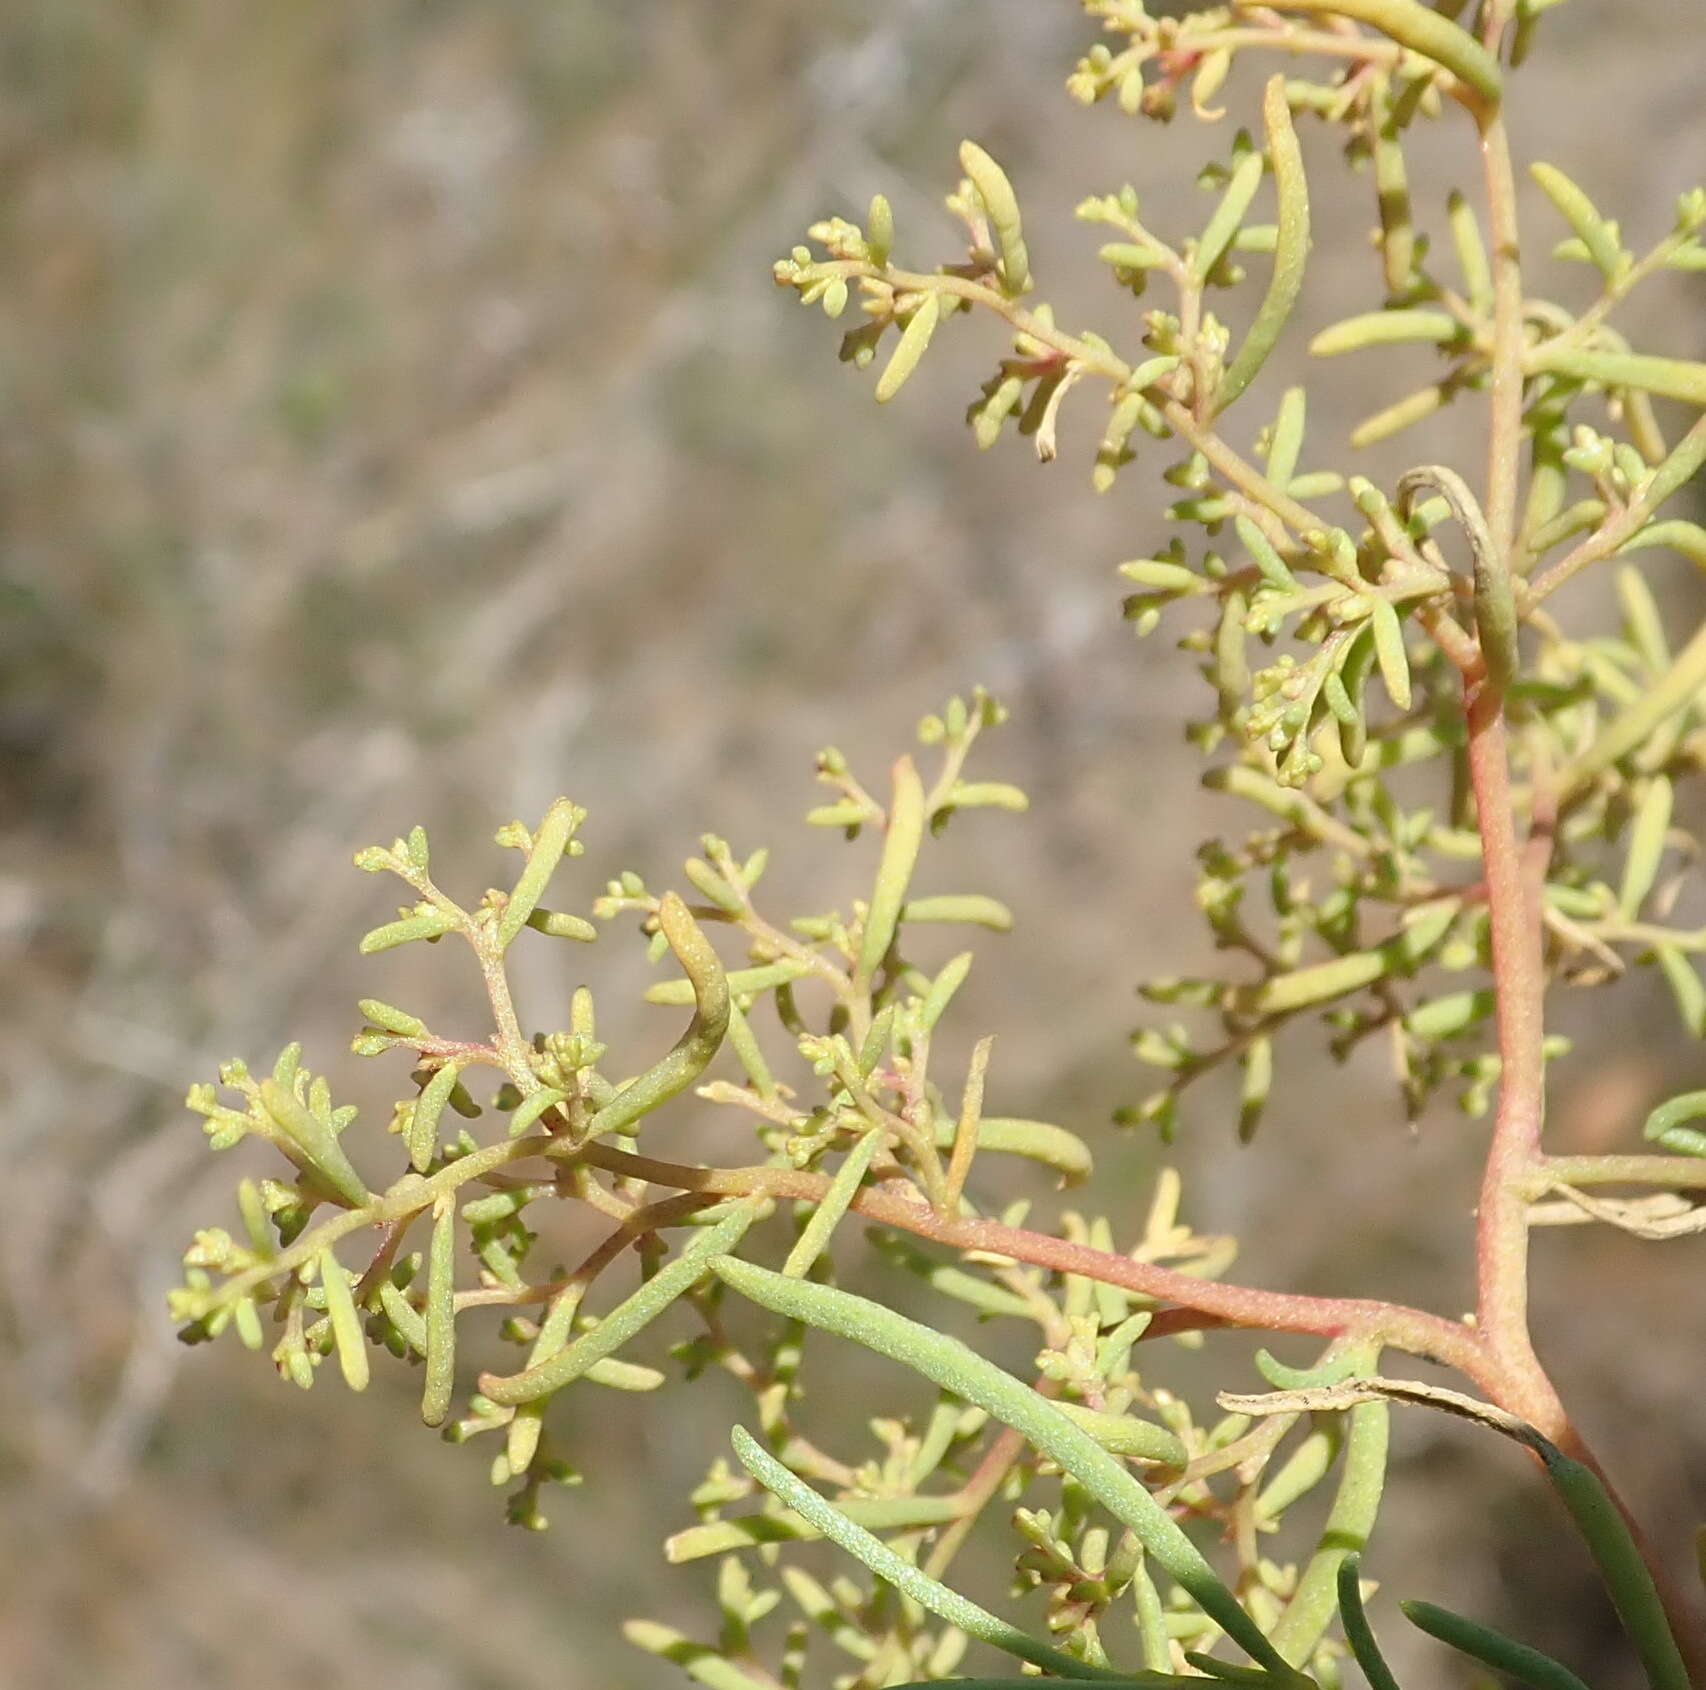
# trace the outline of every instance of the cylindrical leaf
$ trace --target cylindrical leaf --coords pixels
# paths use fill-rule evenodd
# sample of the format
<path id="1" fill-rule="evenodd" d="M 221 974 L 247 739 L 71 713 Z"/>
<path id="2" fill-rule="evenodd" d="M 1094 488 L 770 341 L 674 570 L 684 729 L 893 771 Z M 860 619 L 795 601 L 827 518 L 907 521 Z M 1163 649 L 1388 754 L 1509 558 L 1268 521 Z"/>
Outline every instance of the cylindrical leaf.
<path id="1" fill-rule="evenodd" d="M 892 250 L 894 235 L 894 223 L 891 205 L 884 195 L 873 195 L 867 219 L 866 234 L 867 252 L 871 263 L 880 268 L 886 267 Z"/>
<path id="2" fill-rule="evenodd" d="M 423 1174 L 430 1164 L 436 1148 L 438 1125 L 446 1105 L 459 1080 L 460 1068 L 456 1063 L 445 1063 L 433 1073 L 416 1100 L 410 1116 L 406 1136 L 412 1168 Z"/>
<path id="3" fill-rule="evenodd" d="M 584 813 L 566 798 L 558 798 L 551 805 L 534 836 L 525 867 L 509 897 L 499 921 L 498 934 L 500 945 L 507 947 L 527 922 L 563 856 Z"/>
<path id="4" fill-rule="evenodd" d="M 1690 1690 L 1690 1680 L 1650 1573 L 1623 1516 L 1598 1476 L 1587 1466 L 1548 1444 L 1541 1451 L 1554 1487 L 1567 1506 L 1591 1552 L 1625 1628 L 1642 1661 L 1651 1690 Z"/>
<path id="5" fill-rule="evenodd" d="M 778 1313 L 837 1334 L 895 1359 L 1010 1425 L 1082 1483 L 1092 1496 L 1138 1535 L 1164 1569 L 1255 1660 L 1290 1681 L 1291 1670 L 1175 1520 L 1123 1466 L 1046 1399 L 963 1344 L 862 1297 L 808 1281 L 789 1279 L 731 1257 L 714 1261 L 714 1270 L 739 1293 Z"/>
<path id="6" fill-rule="evenodd" d="M 891 944 L 922 841 L 925 822 L 923 787 L 915 766 L 907 756 L 896 761 L 893 772 L 893 795 L 888 817 L 883 850 L 864 925 L 856 974 L 857 981 L 869 985 Z"/>
<path id="7" fill-rule="evenodd" d="M 900 918 L 902 923 L 953 923 L 975 925 L 997 932 L 1009 932 L 1013 924 L 1012 912 L 995 898 L 974 894 L 949 894 L 909 900 L 902 907 Z"/>
<path id="8" fill-rule="evenodd" d="M 510 1117 L 508 1132 L 511 1139 L 522 1136 L 551 1109 L 567 1100 L 567 1094 L 560 1090 L 542 1086 L 522 1100 Z"/>
<path id="9" fill-rule="evenodd" d="M 373 954 L 411 941 L 438 938 L 453 927 L 453 918 L 442 912 L 434 910 L 400 919 L 369 931 L 360 942 L 359 949 L 362 954 Z"/>
<path id="10" fill-rule="evenodd" d="M 429 1426 L 440 1426 L 447 1416 L 454 1384 L 455 1350 L 454 1282 L 455 1198 L 450 1193 L 435 1201 L 431 1237 L 428 1253 L 425 1322 L 425 1381 L 421 1409 L 422 1421 Z"/>
<path id="11" fill-rule="evenodd" d="M 1410 674 L 1399 617 L 1390 600 L 1378 593 L 1369 594 L 1371 624 L 1376 658 L 1385 687 L 1394 704 L 1400 709 L 1409 709 L 1411 702 Z"/>
<path id="12" fill-rule="evenodd" d="M 1397 1682 L 1381 1653 L 1363 1607 L 1360 1583 L 1360 1557 L 1354 1553 L 1346 1556 L 1339 1566 L 1337 1580 L 1341 1620 L 1346 1642 L 1368 1682 L 1369 1690 L 1400 1690 Z"/>
<path id="13" fill-rule="evenodd" d="M 1000 251 L 1000 272 L 1005 291 L 1013 295 L 1024 293 L 1030 285 L 1028 253 L 1024 242 L 1017 199 L 1005 172 L 985 150 L 968 139 L 960 148 L 960 161 L 984 205 Z"/>
<path id="14" fill-rule="evenodd" d="M 1537 162 L 1530 166 L 1531 176 L 1569 224 L 1586 249 L 1591 260 L 1607 279 L 1614 277 L 1622 266 L 1623 256 L 1615 235 L 1585 192 L 1562 171 L 1547 163 Z"/>
<path id="15" fill-rule="evenodd" d="M 588 1331 L 542 1363 L 511 1376 L 482 1375 L 479 1389 L 492 1401 L 506 1406 L 526 1403 L 554 1394 L 632 1338 L 702 1277 L 710 1264 L 709 1259 L 733 1248 L 752 1223 L 758 1210 L 751 1200 L 741 1201 L 714 1226 L 695 1235 L 678 1255 Z"/>
<path id="16" fill-rule="evenodd" d="M 1670 779 L 1658 774 L 1649 781 L 1639 803 L 1629 838 L 1618 900 L 1619 913 L 1627 920 L 1634 921 L 1653 886 L 1663 857 L 1672 811 L 1673 791 Z"/>
<path id="17" fill-rule="evenodd" d="M 716 1054 L 727 1031 L 731 1002 L 727 979 L 712 948 L 679 896 L 671 891 L 660 902 L 658 912 L 659 931 L 682 966 L 695 991 L 695 1011 L 687 1029 L 669 1053 L 628 1084 L 597 1112 L 588 1128 L 589 1138 L 625 1130 L 696 1081 Z"/>
<path id="18" fill-rule="evenodd" d="M 260 1082 L 259 1101 L 273 1121 L 297 1149 L 305 1163 L 351 1204 L 359 1207 L 369 1201 L 371 1197 L 332 1130 L 295 1096 L 292 1090 L 271 1077 Z"/>
<path id="19" fill-rule="evenodd" d="M 1672 399 L 1697 407 L 1706 407 L 1706 363 L 1631 353 L 1582 350 L 1546 341 L 1530 352 L 1531 369 L 1559 374 L 1612 389 L 1630 389 Z"/>
<path id="20" fill-rule="evenodd" d="M 350 1282 L 332 1250 L 328 1246 L 320 1251 L 318 1257 L 319 1274 L 341 1371 L 346 1382 L 353 1391 L 364 1391 L 369 1381 L 370 1374 L 366 1345 L 360 1319 L 353 1301 Z"/>
<path id="21" fill-rule="evenodd" d="M 1332 356 L 1381 345 L 1423 342 L 1442 344 L 1456 338 L 1462 331 L 1457 319 L 1448 312 L 1431 308 L 1404 308 L 1361 314 L 1341 321 L 1320 332 L 1311 343 L 1309 349 L 1315 356 Z"/>
<path id="22" fill-rule="evenodd" d="M 1407 1618 L 1421 1629 L 1474 1659 L 1516 1678 L 1534 1690 L 1589 1690 L 1582 1680 L 1556 1660 L 1505 1635 L 1455 1613 L 1426 1602 L 1404 1601 L 1400 1605 Z"/>
<path id="23" fill-rule="evenodd" d="M 913 1601 L 963 1631 L 1018 1658 L 1072 1680 L 1109 1680 L 1119 1676 L 1040 1642 L 938 1582 L 846 1516 L 774 1458 L 744 1428 L 734 1427 L 731 1437 L 737 1458 L 761 1483 L 811 1525 Z"/>
<path id="24" fill-rule="evenodd" d="M 1284 77 L 1275 76 L 1264 92 L 1263 111 L 1270 158 L 1274 169 L 1279 211 L 1273 270 L 1261 307 L 1242 346 L 1225 370 L 1215 395 L 1215 410 L 1222 410 L 1240 395 L 1260 371 L 1289 320 L 1301 288 L 1310 239 L 1307 181 L 1285 91 Z"/>
<path id="25" fill-rule="evenodd" d="M 885 403 L 892 399 L 912 373 L 927 348 L 936 328 L 941 309 L 939 295 L 933 291 L 925 294 L 912 314 L 888 363 L 878 380 L 875 390 L 876 402 Z"/>
<path id="26" fill-rule="evenodd" d="M 875 1126 L 855 1142 L 789 1253 L 781 1270 L 788 1277 L 802 1277 L 807 1274 L 827 1244 L 834 1229 L 849 1207 L 876 1153 L 886 1136 L 882 1128 Z"/>
<path id="27" fill-rule="evenodd" d="M 362 999 L 358 1006 L 368 1022 L 383 1030 L 405 1038 L 416 1038 L 426 1033 L 426 1027 L 419 1019 L 378 999 Z"/>
<path id="28" fill-rule="evenodd" d="M 1191 259 L 1191 271 L 1199 282 L 1206 278 L 1227 248 L 1248 210 L 1263 175 L 1263 160 L 1259 153 L 1249 153 L 1234 166 L 1222 199 L 1198 240 Z"/>
<path id="29" fill-rule="evenodd" d="M 1311 13 L 1328 12 L 1372 25 L 1396 41 L 1449 70 L 1459 80 L 1489 103 L 1497 104 L 1502 94 L 1502 79 L 1498 61 L 1475 37 L 1423 0 L 1274 0 L 1277 9 Z"/>

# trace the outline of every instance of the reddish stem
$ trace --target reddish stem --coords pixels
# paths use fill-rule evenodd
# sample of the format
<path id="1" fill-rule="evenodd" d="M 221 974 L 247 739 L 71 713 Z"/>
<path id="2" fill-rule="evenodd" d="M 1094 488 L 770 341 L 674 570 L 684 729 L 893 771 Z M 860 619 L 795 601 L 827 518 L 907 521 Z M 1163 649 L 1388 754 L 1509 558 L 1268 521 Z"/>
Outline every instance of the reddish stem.
<path id="1" fill-rule="evenodd" d="M 1472 688 L 1467 699 L 1469 769 L 1482 845 L 1501 1069 L 1498 1104 L 1481 1187 L 1477 1234 L 1477 1323 L 1490 1358 L 1505 1377 L 1501 1402 L 1555 1440 L 1566 1434 L 1567 1421 L 1557 1395 L 1534 1352 L 1528 1330 L 1528 1185 L 1539 1163 L 1544 1102 L 1543 1019 L 1544 978 L 1539 894 L 1532 863 L 1518 841 L 1512 808 L 1502 700 L 1484 682 Z"/>
<path id="2" fill-rule="evenodd" d="M 1463 1324 L 1414 1308 L 1375 1300 L 1318 1297 L 1225 1284 L 1042 1233 L 947 1214 L 882 1188 L 865 1188 L 856 1195 L 851 1208 L 870 1219 L 959 1250 L 985 1252 L 1110 1284 L 1187 1309 L 1215 1324 L 1334 1337 L 1351 1335 L 1368 1338 L 1457 1369 L 1493 1393 L 1500 1381 L 1478 1333 Z M 825 1175 L 771 1167 L 716 1169 L 665 1162 L 594 1142 L 577 1153 L 588 1163 L 622 1174 L 714 1197 L 763 1192 L 780 1199 L 820 1202 L 830 1185 Z"/>

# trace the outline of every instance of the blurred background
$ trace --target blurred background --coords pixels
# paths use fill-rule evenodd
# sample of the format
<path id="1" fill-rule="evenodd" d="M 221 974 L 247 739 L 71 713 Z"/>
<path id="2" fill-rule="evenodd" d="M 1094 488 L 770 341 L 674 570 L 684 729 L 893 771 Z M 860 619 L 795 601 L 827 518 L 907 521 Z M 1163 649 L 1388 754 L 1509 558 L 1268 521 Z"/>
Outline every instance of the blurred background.
<path id="1" fill-rule="evenodd" d="M 767 271 L 813 218 L 891 194 L 905 247 L 926 263 L 955 256 L 940 201 L 967 133 L 1004 160 L 1026 203 L 1033 263 L 1066 319 L 1129 330 L 1070 207 L 1130 179 L 1163 231 L 1201 225 L 1195 166 L 1232 136 L 1073 108 L 1060 82 L 1094 33 L 1068 0 L 884 0 L 281 4 L 253 0 L 11 0 L 0 21 L 0 1163 L 10 1187 L 0 1251 L 0 1681 L 46 1690 L 385 1685 L 396 1690 L 643 1690 L 685 1681 L 615 1635 L 630 1612 L 710 1630 L 705 1569 L 664 1570 L 658 1547 L 729 1421 L 716 1390 L 575 1402 L 569 1446 L 593 1473 L 542 1538 L 506 1529 L 479 1450 L 449 1451 L 415 1421 L 408 1371 L 386 1364 L 363 1399 L 328 1378 L 304 1397 L 234 1344 L 182 1350 L 162 1311 L 192 1229 L 225 1223 L 244 1150 L 213 1158 L 181 1096 L 228 1055 L 266 1064 L 292 1036 L 377 1131 L 400 1076 L 343 1056 L 362 994 L 453 1017 L 476 999 L 440 952 L 360 961 L 354 942 L 396 899 L 347 865 L 353 847 L 425 822 L 452 885 L 497 878 L 492 829 L 565 791 L 590 810 L 579 907 L 623 866 L 668 884 L 704 828 L 775 847 L 776 907 L 817 909 L 857 888 L 868 856 L 801 827 L 814 749 L 833 740 L 874 778 L 925 711 L 980 680 L 1014 708 L 981 766 L 1032 791 L 1031 817 L 965 817 L 932 872 L 1009 900 L 1019 930 L 982 948 L 965 1024 L 998 1031 L 995 1106 L 1083 1131 L 1137 1223 L 1159 1152 L 1105 1124 L 1145 1083 L 1126 1052 L 1135 980 L 1199 960 L 1191 848 L 1240 815 L 1197 789 L 1180 731 L 1198 705 L 1192 659 L 1122 627 L 1115 564 L 1158 543 L 1162 494 L 1148 460 L 1099 501 L 1087 489 L 1095 406 L 1068 415 L 1060 462 L 1041 468 L 1019 442 L 979 456 L 959 418 L 998 345 L 987 328 L 952 334 L 886 414 L 835 357 L 835 332 L 773 288 Z M 1257 1147 L 1240 1153 L 1217 1095 L 1198 1096 L 1177 1152 L 1198 1226 L 1247 1233 L 1244 1278 L 1457 1307 L 1480 1131 L 1445 1113 L 1410 1133 L 1377 1066 L 1331 1069 L 1302 1040 Z M 1678 1556 L 1706 1506 L 1698 1240 L 1660 1249 L 1572 1227 L 1537 1240 L 1540 1343 L 1640 1510 Z M 1415 1413 L 1399 1416 L 1394 1507 L 1375 1546 L 1382 1582 L 1535 1635 L 1607 1688 L 1626 1670 L 1583 1561 L 1524 1462 L 1493 1440 Z M 1706 173 L 1700 0 L 1578 0 L 1553 17 L 1517 100 L 1517 141 L 1575 173 L 1639 244 L 1668 225 L 1675 195 Z M 1560 1068 L 1553 1129 L 1561 1148 L 1619 1145 L 1663 1092 L 1703 1082 L 1663 997 L 1639 984 L 1561 1009 L 1579 1052 Z M 1368 191 L 1314 136 L 1317 291 L 1266 394 L 1297 375 L 1309 328 L 1374 295 Z M 640 1006 L 641 948 L 620 931 L 594 953 L 523 963 L 531 1020 L 555 1026 L 579 977 L 601 989 L 601 1032 L 636 1065 L 676 1035 L 673 1015 Z M 1311 377 L 1316 460 L 1384 398 L 1381 362 L 1346 362 Z M 1417 213 L 1437 230 L 1444 187 L 1475 174 L 1457 123 L 1416 149 Z M 1688 357 L 1706 347 L 1699 284 L 1644 294 L 1651 328 Z M 1482 420 L 1470 409 L 1394 453 L 1473 462 Z M 1699 614 L 1699 589 L 1679 574 L 1660 581 L 1679 615 Z M 1532 250 L 1553 231 L 1531 203 Z M 1417 1651 L 1429 1683 L 1455 1670 Z"/>

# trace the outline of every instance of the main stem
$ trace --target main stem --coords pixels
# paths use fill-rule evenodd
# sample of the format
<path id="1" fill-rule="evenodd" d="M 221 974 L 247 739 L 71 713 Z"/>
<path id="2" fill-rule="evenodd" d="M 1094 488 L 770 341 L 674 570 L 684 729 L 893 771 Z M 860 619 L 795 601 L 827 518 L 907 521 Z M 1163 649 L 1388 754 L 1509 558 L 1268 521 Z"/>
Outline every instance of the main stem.
<path id="1" fill-rule="evenodd" d="M 1506 1380 L 1501 1403 L 1555 1440 L 1567 1434 L 1567 1420 L 1556 1393 L 1533 1349 L 1528 1326 L 1528 1186 L 1539 1164 L 1544 1106 L 1543 1011 L 1544 983 L 1539 896 L 1515 830 L 1501 700 L 1484 681 L 1473 685 L 1468 697 L 1469 763 L 1480 828 L 1496 997 L 1500 1079 L 1498 1104 L 1481 1186 L 1477 1231 L 1477 1323 L 1487 1352 Z"/>
<path id="2" fill-rule="evenodd" d="M 1568 1431 L 1563 1407 L 1532 1347 L 1528 1325 L 1528 1183 L 1540 1158 L 1544 1099 L 1544 976 L 1538 866 L 1543 874 L 1544 858 L 1526 858 L 1513 817 L 1502 690 L 1486 672 L 1469 678 L 1466 688 L 1469 769 L 1481 837 L 1501 1068 L 1498 1104 L 1480 1192 L 1477 1244 L 1477 1324 L 1490 1358 L 1505 1378 L 1504 1405 L 1556 1439 Z M 1522 431 L 1523 375 L 1522 277 L 1513 168 L 1502 110 L 1493 104 L 1478 114 L 1492 254 L 1493 318 L 1489 440 L 1484 508 L 1490 556 L 1476 567 L 1508 575 L 1515 541 Z"/>
<path id="3" fill-rule="evenodd" d="M 1477 1221 L 1477 1325 L 1493 1383 L 1487 1394 L 1599 1471 L 1614 1499 L 1617 1491 L 1573 1426 L 1533 1346 L 1528 1321 L 1528 1186 L 1546 1161 L 1542 1147 L 1545 1093 L 1543 1041 L 1545 984 L 1541 892 L 1550 849 L 1526 851 L 1516 836 L 1502 695 L 1489 676 L 1467 679 L 1468 760 L 1482 847 L 1501 1067 L 1498 1105 L 1482 1181 Z M 1509 572 L 1516 542 L 1524 386 L 1523 291 L 1514 175 L 1502 108 L 1491 104 L 1478 113 L 1491 246 L 1494 311 L 1485 513 L 1495 568 Z M 1696 1680 L 1706 1674 L 1706 1650 L 1697 1619 L 1619 1498 Z"/>

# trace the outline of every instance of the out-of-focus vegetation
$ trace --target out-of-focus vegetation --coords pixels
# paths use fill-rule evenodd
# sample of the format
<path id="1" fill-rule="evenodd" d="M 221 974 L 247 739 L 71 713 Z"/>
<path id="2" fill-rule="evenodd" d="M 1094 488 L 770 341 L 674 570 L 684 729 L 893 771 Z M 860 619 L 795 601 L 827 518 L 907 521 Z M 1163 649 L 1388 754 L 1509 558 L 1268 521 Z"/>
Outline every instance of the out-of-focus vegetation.
<path id="1" fill-rule="evenodd" d="M 1072 8 L 1024 0 L 648 7 L 528 0 L 501 7 L 22 0 L 0 24 L 0 947 L 5 959 L 0 1154 L 16 1193 L 0 1229 L 0 1679 L 39 1686 L 521 1686 L 663 1685 L 674 1672 L 613 1642 L 611 1615 L 699 1600 L 696 1580 L 661 1569 L 662 1511 L 724 1428 L 581 1404 L 574 1435 L 622 1449 L 621 1473 L 564 1499 L 548 1538 L 503 1533 L 474 1464 L 450 1463 L 387 1402 L 294 1397 L 262 1370 L 221 1356 L 185 1391 L 162 1303 L 178 1239 L 226 1183 L 179 1106 L 186 1080 L 234 1049 L 268 1055 L 291 1029 L 327 1052 L 348 1041 L 347 1005 L 379 985 L 342 939 L 364 925 L 369 882 L 342 867 L 350 844 L 426 820 L 441 851 L 474 856 L 493 816 L 533 813 L 558 789 L 592 809 L 588 870 L 676 867 L 700 827 L 765 838 L 813 799 L 797 771 L 820 742 L 885 748 L 943 694 L 982 678 L 1014 706 L 1019 780 L 1048 801 L 1024 835 L 965 833 L 978 880 L 1016 906 L 1024 976 L 1053 983 L 1051 1042 L 1006 1041 L 1006 1084 L 1092 1133 L 1139 1085 L 1123 1046 L 1132 980 L 1197 944 L 1186 853 L 1151 827 L 1146 792 L 1188 766 L 1170 729 L 1133 741 L 1131 720 L 1183 721 L 1187 659 L 1122 637 L 1112 568 L 1152 534 L 1154 485 L 1136 472 L 1091 506 L 1069 453 L 1051 470 L 970 454 L 947 406 L 906 403 L 878 429 L 861 382 L 836 382 L 820 335 L 772 293 L 768 260 L 810 218 L 910 182 L 896 211 L 921 225 L 961 134 L 983 134 L 1045 207 L 1126 175 L 1156 203 L 1186 174 L 1168 136 L 1066 111 L 1053 86 L 1085 30 Z M 1693 0 L 1620 0 L 1617 56 L 1605 54 L 1610 0 L 1578 0 L 1561 15 L 1516 119 L 1633 221 L 1659 225 L 1706 155 Z M 1454 1122 L 1407 1137 L 1377 1076 L 1353 1074 L 1324 1121 L 1297 1091 L 1276 1101 L 1296 1125 L 1216 1174 L 1204 1225 L 1238 1228 L 1276 1199 L 1317 1188 L 1321 1229 L 1266 1245 L 1247 1277 L 1336 1290 L 1359 1255 L 1403 1232 L 1415 1179 L 1460 1167 L 1468 1210 L 1475 1150 Z M 1577 1569 L 1515 1559 L 1545 1522 L 1493 1523 L 1485 1497 L 1519 1476 L 1466 1433 L 1407 1426 L 1398 1481 L 1430 1475 L 1432 1504 L 1399 1526 L 1433 1593 L 1569 1623 Z M 1558 1148 L 1593 1150 L 1699 1065 L 1637 995 L 1587 1035 L 1555 1107 Z M 1571 1235 L 1538 1325 L 1585 1292 L 1626 1326 L 1649 1302 L 1682 1303 L 1692 1257 Z M 1691 1427 L 1689 1356 L 1590 1396 L 1622 1333 L 1570 1327 L 1577 1350 L 1550 1357 L 1594 1423 Z M 1616 1439 L 1632 1501 L 1678 1534 L 1706 1510 L 1706 1435 L 1687 1445 Z M 1365 200 L 1318 206 L 1322 322 L 1341 313 Z M 1433 1564 L 1460 1496 L 1479 1498 L 1480 1552 Z M 1231 1161 L 1231 1133 L 1204 1122 L 1184 1154 Z M 975 379 L 977 356 L 944 349 L 929 380 Z M 612 945 L 606 978 L 640 980 L 632 956 Z M 1370 1231 L 1345 1238 L 1329 1222 L 1352 1203 Z M 1318 430 L 1368 408 L 1354 385 Z M 1362 1141 L 1348 1176 L 1323 1139 Z M 1108 1133 L 1103 1161 L 1151 1154 Z M 573 980 L 541 971 L 522 987 L 564 993 Z M 264 1486 L 244 1457 L 268 1447 Z"/>

